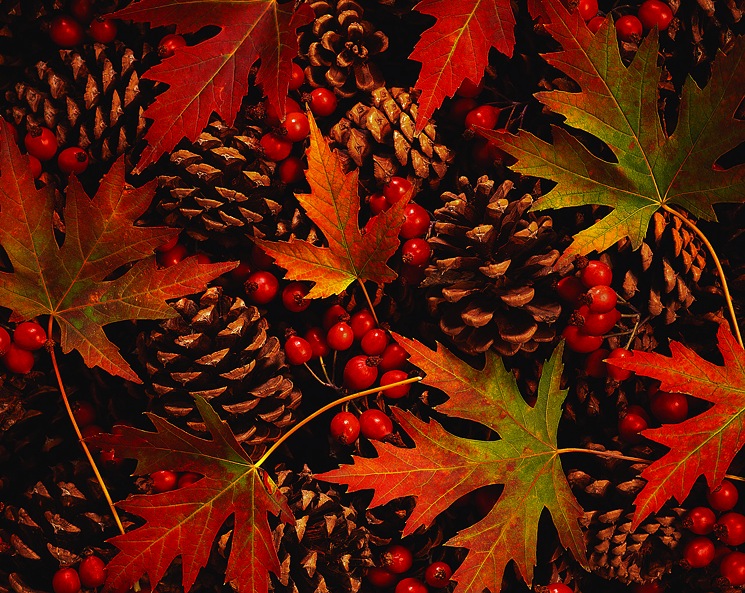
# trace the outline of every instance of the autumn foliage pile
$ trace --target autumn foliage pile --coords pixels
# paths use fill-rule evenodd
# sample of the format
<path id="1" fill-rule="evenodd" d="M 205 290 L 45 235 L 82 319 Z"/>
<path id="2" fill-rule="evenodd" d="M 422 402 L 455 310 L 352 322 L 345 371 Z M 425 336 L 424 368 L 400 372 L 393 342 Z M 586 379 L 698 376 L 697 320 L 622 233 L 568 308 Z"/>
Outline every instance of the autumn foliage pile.
<path id="1" fill-rule="evenodd" d="M 741 591 L 745 583 L 745 512 L 737 498 L 742 477 L 745 353 L 738 323 L 743 306 L 745 183 L 745 51 L 740 9 L 731 2 L 690 3 L 523 0 L 334 1 L 0 0 L 0 306 L 0 593 L 158 590 L 321 593 L 394 592 Z"/>

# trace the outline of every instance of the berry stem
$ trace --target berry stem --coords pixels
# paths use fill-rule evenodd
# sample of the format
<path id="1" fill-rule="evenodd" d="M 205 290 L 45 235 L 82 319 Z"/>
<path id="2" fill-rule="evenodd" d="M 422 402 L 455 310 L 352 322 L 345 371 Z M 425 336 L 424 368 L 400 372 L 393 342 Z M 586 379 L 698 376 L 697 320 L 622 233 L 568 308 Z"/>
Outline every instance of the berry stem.
<path id="1" fill-rule="evenodd" d="M 359 398 L 368 395 L 394 388 L 400 386 L 420 381 L 423 378 L 417 376 L 393 383 L 368 389 L 339 398 L 322 407 L 311 414 L 294 426 L 271 446 L 255 464 L 255 467 L 260 467 L 268 457 L 284 443 L 291 435 L 317 417 L 327 411 L 339 405 Z"/>
<path id="2" fill-rule="evenodd" d="M 326 382 L 321 379 L 313 370 L 309 365 L 307 362 L 303 363 L 306 368 L 314 378 L 315 379 L 322 385 L 328 387 L 334 387 L 334 385 L 329 382 L 329 383 Z"/>
<path id="3" fill-rule="evenodd" d="M 126 533 L 122 523 L 109 492 L 78 425 L 76 421 L 64 386 L 56 357 L 54 345 L 51 337 L 53 329 L 53 317 L 50 315 L 48 325 L 47 332 L 50 342 L 48 350 L 50 354 L 53 367 L 65 408 L 79 441 L 90 464 L 97 480 L 101 487 L 102 491 L 111 511 L 118 528 L 122 535 Z"/>
<path id="4" fill-rule="evenodd" d="M 697 235 L 707 248 L 712 257 L 719 276 L 730 316 L 731 316 L 734 334 L 740 346 L 744 348 L 743 340 L 735 313 L 732 299 L 722 265 L 715 251 L 713 246 L 705 235 L 698 227 L 695 223 L 672 208 L 663 203 L 661 208 L 679 219 L 693 232 Z"/>
<path id="5" fill-rule="evenodd" d="M 624 348 L 627 350 L 629 349 L 637 333 L 639 327 L 645 323 L 649 319 L 648 315 L 643 321 L 639 317 L 631 331 L 631 333 Z"/>
<path id="6" fill-rule="evenodd" d="M 374 307 L 364 283 L 359 277 L 357 280 L 361 287 L 377 327 L 379 323 Z"/>
<path id="7" fill-rule="evenodd" d="M 324 375 L 329 385 L 330 385 L 334 384 L 329 375 L 324 361 L 322 356 L 319 356 L 319 361 Z"/>

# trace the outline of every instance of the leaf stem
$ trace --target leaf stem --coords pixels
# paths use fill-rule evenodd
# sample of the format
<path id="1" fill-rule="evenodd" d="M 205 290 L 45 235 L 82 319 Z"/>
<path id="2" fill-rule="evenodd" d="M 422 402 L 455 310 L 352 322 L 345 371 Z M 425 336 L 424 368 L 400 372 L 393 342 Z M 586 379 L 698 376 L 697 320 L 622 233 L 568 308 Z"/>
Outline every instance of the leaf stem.
<path id="1" fill-rule="evenodd" d="M 335 400 L 312 413 L 294 426 L 270 447 L 254 465 L 259 468 L 266 459 L 284 443 L 291 435 L 317 417 L 327 411 L 339 405 L 359 398 L 368 395 L 394 388 L 400 386 L 420 381 L 423 378 L 417 376 L 393 383 L 376 387 L 351 394 Z"/>
<path id="2" fill-rule="evenodd" d="M 662 203 L 662 209 L 668 212 L 682 221 L 706 246 L 712 257 L 722 284 L 723 290 L 729 313 L 732 319 L 733 328 L 735 336 L 740 346 L 744 348 L 743 340 L 734 310 L 733 302 L 723 268 L 713 246 L 702 231 L 698 227 L 695 223 L 672 208 Z"/>
<path id="3" fill-rule="evenodd" d="M 56 357 L 54 344 L 52 343 L 48 350 L 51 356 L 52 364 L 66 411 L 81 445 L 105 497 L 117 526 L 121 534 L 125 534 L 125 530 L 102 476 L 85 441 L 78 424 L 75 419 L 62 379 Z M 50 315 L 47 330 L 47 334 L 51 340 L 53 326 L 53 317 Z"/>
<path id="4" fill-rule="evenodd" d="M 379 325 L 379 323 L 374 307 L 364 283 L 359 277 L 357 280 L 361 287 L 371 312 L 375 321 L 376 325 Z"/>

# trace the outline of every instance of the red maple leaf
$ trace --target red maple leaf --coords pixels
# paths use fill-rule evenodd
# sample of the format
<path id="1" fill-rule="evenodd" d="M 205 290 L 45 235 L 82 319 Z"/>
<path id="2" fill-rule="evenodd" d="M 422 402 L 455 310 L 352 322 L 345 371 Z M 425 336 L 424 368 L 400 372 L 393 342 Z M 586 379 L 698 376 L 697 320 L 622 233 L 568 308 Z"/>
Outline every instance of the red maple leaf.
<path id="1" fill-rule="evenodd" d="M 477 84 L 481 81 L 487 63 L 489 51 L 493 47 L 511 58 L 514 49 L 515 39 L 514 29 L 515 20 L 509 0 L 467 0 L 459 2 L 448 0 L 422 0 L 413 9 L 436 18 L 437 22 L 421 36 L 410 57 L 423 65 L 415 87 L 423 92 L 419 100 L 418 126 L 423 127 L 445 98 L 453 96 L 466 78 Z"/>
<path id="2" fill-rule="evenodd" d="M 267 474 L 250 460 L 228 426 L 202 397 L 197 396 L 194 401 L 213 439 L 207 440 L 191 435 L 157 416 L 148 414 L 157 431 L 151 432 L 124 426 L 117 435 L 99 435 L 90 439 L 89 443 L 107 450 L 114 450 L 117 456 L 138 459 L 136 474 L 147 474 L 172 467 L 204 476 L 191 485 L 160 494 L 130 496 L 118 506 L 145 519 L 145 525 L 109 540 L 121 551 L 107 565 L 107 579 L 103 592 L 124 592 L 130 589 L 142 575 L 147 574 L 154 589 L 174 559 L 181 556 L 184 590 L 188 591 L 196 581 L 199 571 L 208 561 L 213 542 L 226 521 L 233 518 L 230 552 L 225 579 L 235 585 L 240 593 L 265 593 L 268 589 L 269 571 L 279 574 L 280 566 L 268 520 L 269 512 L 292 524 L 294 519 L 285 498 Z"/>
<path id="3" fill-rule="evenodd" d="M 745 350 L 739 346 L 724 324 L 718 330 L 719 349 L 725 366 L 716 365 L 702 358 L 679 342 L 670 342 L 671 357 L 655 353 L 636 351 L 627 359 L 607 359 L 606 363 L 661 381 L 660 390 L 688 394 L 714 404 L 711 408 L 678 424 L 666 424 L 661 427 L 642 431 L 644 436 L 669 448 L 668 452 L 645 469 L 640 476 L 648 482 L 635 499 L 634 529 L 650 514 L 658 510 L 672 497 L 681 502 L 687 497 L 695 481 L 701 476 L 705 476 L 711 488 L 719 484 L 735 456 L 745 443 Z"/>
<path id="4" fill-rule="evenodd" d="M 154 104 L 146 109 L 144 115 L 155 120 L 144 136 L 149 143 L 134 172 L 139 172 L 165 152 L 171 150 L 184 136 L 193 139 L 202 131 L 213 111 L 218 111 L 227 121 L 232 122 L 248 89 L 248 70 L 260 59 L 256 81 L 280 114 L 284 114 L 292 62 L 298 51 L 296 29 L 312 20 L 314 13 L 308 4 L 302 4 L 296 11 L 292 2 L 281 4 L 273 0 L 142 0 L 112 14 L 117 18 L 149 23 L 154 26 L 167 26 L 175 23 L 177 33 L 195 32 L 208 25 L 221 27 L 217 35 L 196 45 L 181 48 L 171 57 L 147 71 L 143 77 L 168 84 L 169 88 L 157 98 Z"/>

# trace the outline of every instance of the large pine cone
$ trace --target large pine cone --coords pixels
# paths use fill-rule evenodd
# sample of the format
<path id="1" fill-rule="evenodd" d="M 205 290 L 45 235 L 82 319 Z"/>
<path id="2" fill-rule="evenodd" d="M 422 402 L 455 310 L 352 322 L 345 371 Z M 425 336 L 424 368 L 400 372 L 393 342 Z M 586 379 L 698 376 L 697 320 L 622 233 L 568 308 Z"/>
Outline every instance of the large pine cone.
<path id="1" fill-rule="evenodd" d="M 314 87 L 330 86 L 340 97 L 347 98 L 354 96 L 358 91 L 369 92 L 384 85 L 385 81 L 380 70 L 371 59 L 388 49 L 388 38 L 369 21 L 363 18 L 364 12 L 362 6 L 353 0 L 318 0 L 310 4 L 315 13 L 315 19 L 309 26 L 302 29 L 299 34 L 300 57 L 306 59 L 309 64 L 305 70 L 307 81 Z"/>
<path id="2" fill-rule="evenodd" d="M 148 389 L 156 412 L 164 415 L 176 424 L 202 434 L 206 429 L 195 407 L 194 396 L 202 396 L 210 402 L 221 417 L 227 421 L 237 438 L 252 455 L 257 455 L 279 438 L 284 430 L 296 422 L 296 411 L 302 395 L 293 385 L 278 338 L 268 335 L 269 324 L 256 307 L 249 306 L 240 298 L 224 294 L 221 288 L 213 287 L 198 296 L 181 298 L 173 305 L 181 316 L 161 322 L 157 329 L 141 334 L 138 340 L 139 355 L 150 377 Z"/>
<path id="3" fill-rule="evenodd" d="M 387 183 L 393 175 L 412 178 L 416 181 L 425 183 L 431 187 L 437 187 L 444 176 L 454 156 L 451 150 L 442 143 L 433 122 L 428 121 L 420 133 L 415 131 L 418 115 L 417 92 L 403 89 L 379 87 L 371 93 L 371 102 L 358 102 L 331 128 L 330 138 L 356 166 L 362 168 L 361 177 L 368 180 L 372 175 L 377 186 Z"/>
<path id="4" fill-rule="evenodd" d="M 556 330 L 554 325 L 561 312 L 552 283 L 555 277 L 552 267 L 559 257 L 551 217 L 537 215 L 529 211 L 534 199 L 528 194 L 516 199 L 508 197 L 514 184 L 507 180 L 498 186 L 485 175 L 474 186 L 463 176 L 457 181 L 461 193 L 446 192 L 441 195 L 445 205 L 435 211 L 434 229 L 429 240 L 433 250 L 432 263 L 421 286 L 430 288 L 428 299 L 430 314 L 439 320 L 440 329 L 449 336 L 457 347 L 469 354 L 483 353 L 491 347 L 503 355 L 513 355 L 521 350 L 532 352 L 542 343 L 553 341 Z"/>

